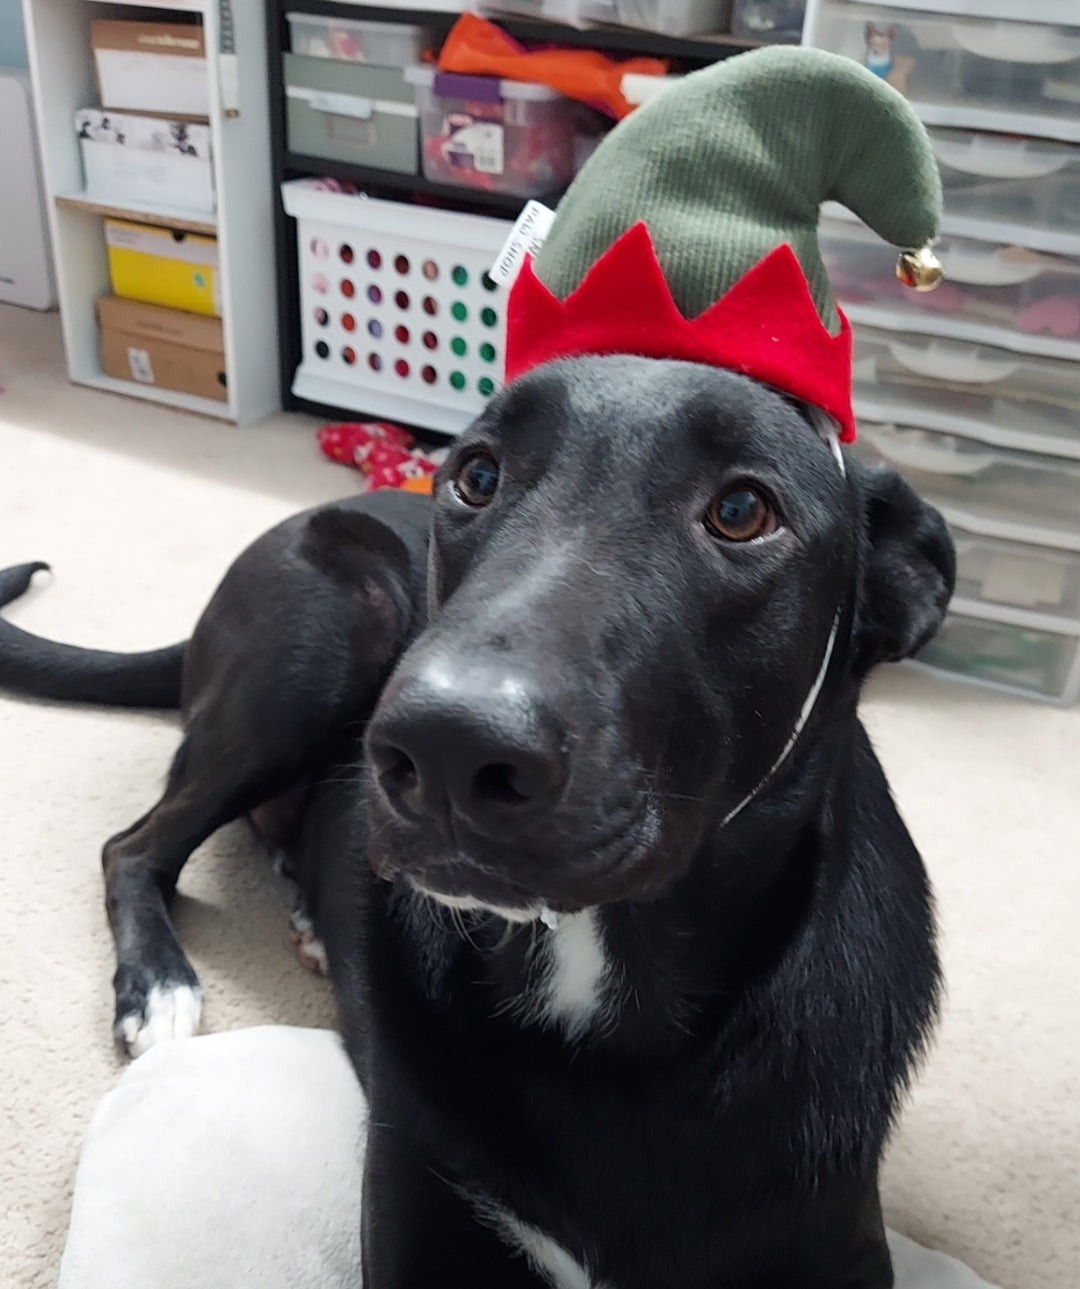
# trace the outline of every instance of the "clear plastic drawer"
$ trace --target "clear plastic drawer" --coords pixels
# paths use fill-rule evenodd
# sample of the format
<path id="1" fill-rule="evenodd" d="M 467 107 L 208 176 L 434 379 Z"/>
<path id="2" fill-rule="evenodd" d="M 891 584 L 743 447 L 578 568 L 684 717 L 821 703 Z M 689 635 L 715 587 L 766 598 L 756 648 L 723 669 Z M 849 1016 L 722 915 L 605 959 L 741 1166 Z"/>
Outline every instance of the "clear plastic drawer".
<path id="1" fill-rule="evenodd" d="M 838 220 L 823 220 L 820 235 L 821 252 L 837 297 L 854 321 L 887 326 L 906 318 L 900 325 L 965 339 L 990 340 L 999 335 L 1004 346 L 1066 358 L 1080 358 L 1080 259 L 957 237 L 943 238 L 936 248 L 947 278 L 933 291 L 917 292 L 901 284 L 895 276 L 896 251 L 862 224 Z"/>
<path id="2" fill-rule="evenodd" d="M 1080 28 L 1032 22 L 958 16 L 915 10 L 907 7 L 825 0 L 814 35 L 817 46 L 855 58 L 892 84 L 914 103 L 928 124 L 1031 133 L 1053 138 L 1080 140 Z M 1062 0 L 1062 17 L 1070 6 Z"/>
<path id="3" fill-rule="evenodd" d="M 1010 443 L 1037 452 L 1080 456 L 1080 368 L 1075 363 L 962 341 L 858 325 L 854 331 L 853 377 L 857 412 L 873 420 L 904 420 L 913 416 L 921 423 L 960 430 L 960 422 L 979 425 L 989 441 Z"/>

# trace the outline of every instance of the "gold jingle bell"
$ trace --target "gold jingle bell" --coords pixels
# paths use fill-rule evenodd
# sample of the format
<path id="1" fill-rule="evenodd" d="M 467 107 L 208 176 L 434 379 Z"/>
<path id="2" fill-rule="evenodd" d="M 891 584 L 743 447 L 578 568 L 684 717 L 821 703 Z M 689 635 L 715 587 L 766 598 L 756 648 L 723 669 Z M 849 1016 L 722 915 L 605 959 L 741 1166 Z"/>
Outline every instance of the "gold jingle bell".
<path id="1" fill-rule="evenodd" d="M 929 244 L 918 249 L 901 251 L 898 257 L 896 268 L 896 276 L 905 285 L 921 292 L 931 291 L 937 287 L 944 277 L 944 268 Z"/>

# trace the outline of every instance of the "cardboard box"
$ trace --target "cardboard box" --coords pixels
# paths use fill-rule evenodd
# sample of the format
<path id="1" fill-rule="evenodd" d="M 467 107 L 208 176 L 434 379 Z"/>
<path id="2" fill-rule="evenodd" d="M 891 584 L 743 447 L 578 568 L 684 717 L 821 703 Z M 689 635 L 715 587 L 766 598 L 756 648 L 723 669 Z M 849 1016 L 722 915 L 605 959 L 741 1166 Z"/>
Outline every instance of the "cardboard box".
<path id="1" fill-rule="evenodd" d="M 222 324 L 220 320 L 113 297 L 104 297 L 97 302 L 102 362 L 106 374 L 117 378 L 223 401 L 227 401 L 227 391 Z"/>
<path id="2" fill-rule="evenodd" d="M 132 202 L 210 215 L 215 209 L 210 126 L 176 118 L 161 118 L 87 107 L 75 113 L 75 126 L 82 153 L 87 196 L 120 204 Z"/>
<path id="3" fill-rule="evenodd" d="M 213 237 L 138 224 L 109 218 L 104 221 L 111 283 L 114 294 L 125 298 L 211 316 L 221 317 L 221 304 L 217 241 Z"/>
<path id="4" fill-rule="evenodd" d="M 108 108 L 207 117 L 210 110 L 209 77 L 202 25 L 96 19 L 91 22 L 91 41 L 102 105 Z"/>

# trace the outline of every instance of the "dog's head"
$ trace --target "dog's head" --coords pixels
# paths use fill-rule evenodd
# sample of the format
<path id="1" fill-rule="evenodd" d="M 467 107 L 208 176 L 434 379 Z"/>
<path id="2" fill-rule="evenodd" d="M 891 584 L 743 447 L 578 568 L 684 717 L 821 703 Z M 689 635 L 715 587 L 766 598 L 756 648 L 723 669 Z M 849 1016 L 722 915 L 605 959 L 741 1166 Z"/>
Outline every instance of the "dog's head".
<path id="1" fill-rule="evenodd" d="M 796 730 L 805 744 L 833 710 L 849 720 L 858 683 L 875 662 L 909 656 L 930 638 L 942 619 L 953 583 L 953 551 L 943 523 L 894 473 L 841 464 L 799 407 L 746 377 L 693 364 L 613 356 L 551 363 L 509 386 L 457 444 L 436 480 L 430 573 L 431 624 L 404 655 L 384 691 L 368 731 L 372 860 L 381 874 L 397 874 L 461 907 L 491 906 L 518 917 L 655 895 L 687 869 L 706 838 L 774 774 Z"/>

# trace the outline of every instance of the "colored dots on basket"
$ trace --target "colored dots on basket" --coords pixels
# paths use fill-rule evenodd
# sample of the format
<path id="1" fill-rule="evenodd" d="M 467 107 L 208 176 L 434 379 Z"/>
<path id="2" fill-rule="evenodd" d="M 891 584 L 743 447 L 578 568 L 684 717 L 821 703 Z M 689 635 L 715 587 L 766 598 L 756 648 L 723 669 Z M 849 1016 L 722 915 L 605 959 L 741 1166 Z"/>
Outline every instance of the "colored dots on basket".
<path id="1" fill-rule="evenodd" d="M 394 363 L 394 368 L 398 376 L 404 378 L 408 377 L 410 370 L 409 363 L 404 359 L 399 359 Z"/>
<path id="2" fill-rule="evenodd" d="M 452 387 L 456 390 L 461 390 L 465 387 L 466 381 L 464 374 L 459 371 L 453 371 L 450 375 L 449 380 Z"/>
<path id="3" fill-rule="evenodd" d="M 330 353 L 330 347 L 326 341 L 320 339 L 315 346 L 315 353 L 322 359 L 328 358 Z"/>
<path id="4" fill-rule="evenodd" d="M 382 337 L 383 331 L 383 324 L 377 319 L 370 319 L 367 324 L 367 331 L 373 338 L 378 339 Z"/>
<path id="5" fill-rule="evenodd" d="M 490 276 L 487 272 L 484 272 L 481 278 L 481 282 L 484 289 L 489 292 L 493 292 L 498 289 L 498 285 Z"/>
<path id="6" fill-rule="evenodd" d="M 323 238 L 316 237 L 311 240 L 310 247 L 312 252 L 315 257 L 321 259 L 327 258 L 329 254 L 329 246 Z"/>
<path id="7" fill-rule="evenodd" d="M 357 356 L 355 350 L 349 346 L 345 346 L 342 351 L 341 355 L 343 360 L 347 365 L 351 365 L 355 364 Z"/>
<path id="8" fill-rule="evenodd" d="M 380 252 L 374 248 L 367 251 L 366 262 L 371 269 L 380 269 L 382 262 L 382 258 Z"/>
<path id="9" fill-rule="evenodd" d="M 408 274 L 410 267 L 410 262 L 407 256 L 403 254 L 399 254 L 395 259 L 394 266 L 398 274 L 403 275 Z"/>
<path id="10" fill-rule="evenodd" d="M 467 352 L 467 342 L 461 337 L 454 337 L 449 344 L 452 351 L 456 356 L 461 357 L 465 356 Z"/>
<path id="11" fill-rule="evenodd" d="M 356 319 L 352 314 L 345 312 L 341 318 L 341 324 L 344 330 L 348 332 L 354 331 L 356 327 Z"/>
<path id="12" fill-rule="evenodd" d="M 339 249 L 339 256 L 343 263 L 349 264 L 353 263 L 355 256 L 352 246 L 348 244 L 342 244 Z"/>
<path id="13" fill-rule="evenodd" d="M 462 287 L 468 283 L 469 277 L 467 269 L 461 265 L 455 265 L 451 272 L 451 278 L 455 285 Z"/>
<path id="14" fill-rule="evenodd" d="M 371 284 L 367 290 L 367 297 L 370 302 L 374 304 L 379 304 L 382 300 L 382 291 L 377 285 Z"/>
<path id="15" fill-rule="evenodd" d="M 352 298 L 355 294 L 355 285 L 351 280 L 346 278 L 341 280 L 340 289 L 342 295 L 347 298 Z"/>
<path id="16" fill-rule="evenodd" d="M 422 268 L 423 277 L 429 281 L 434 281 L 438 279 L 439 275 L 439 265 L 433 260 L 429 259 L 424 261 Z"/>
<path id="17" fill-rule="evenodd" d="M 492 379 L 486 376 L 480 378 L 477 385 L 478 390 L 481 395 L 485 397 L 491 396 L 494 392 L 495 386 Z"/>
<path id="18" fill-rule="evenodd" d="M 433 331 L 425 331 L 422 337 L 422 342 L 425 347 L 430 350 L 436 350 L 438 346 L 438 336 Z"/>
<path id="19" fill-rule="evenodd" d="M 321 326 L 327 325 L 330 318 L 330 313 L 324 308 L 320 307 L 315 310 L 314 318 L 317 324 Z"/>
<path id="20" fill-rule="evenodd" d="M 395 339 L 401 344 L 407 344 L 410 339 L 410 333 L 408 328 L 404 325 L 400 325 L 395 328 Z"/>
<path id="21" fill-rule="evenodd" d="M 480 319 L 484 326 L 489 327 L 494 327 L 498 320 L 498 316 L 495 310 L 489 307 L 485 307 L 480 314 Z"/>
<path id="22" fill-rule="evenodd" d="M 468 315 L 468 310 L 466 305 L 460 301 L 455 301 L 451 307 L 451 314 L 454 319 L 459 322 L 466 322 Z"/>
<path id="23" fill-rule="evenodd" d="M 408 293 L 403 290 L 399 290 L 394 297 L 397 307 L 403 311 L 408 309 L 410 304 L 410 299 Z"/>
<path id="24" fill-rule="evenodd" d="M 491 362 L 495 360 L 497 351 L 494 346 L 489 342 L 484 342 L 479 347 L 479 353 L 482 360 L 486 362 Z"/>
<path id="25" fill-rule="evenodd" d="M 425 365 L 421 370 L 421 376 L 423 381 L 428 384 L 434 384 L 437 379 L 437 371 L 432 365 Z"/>
<path id="26" fill-rule="evenodd" d="M 367 359 L 368 365 L 373 371 L 378 372 L 382 370 L 383 363 L 380 355 L 374 352 L 369 354 Z"/>
<path id="27" fill-rule="evenodd" d="M 431 316 L 436 316 L 438 312 L 438 302 L 433 296 L 425 296 L 422 302 L 422 307 L 425 313 Z"/>

